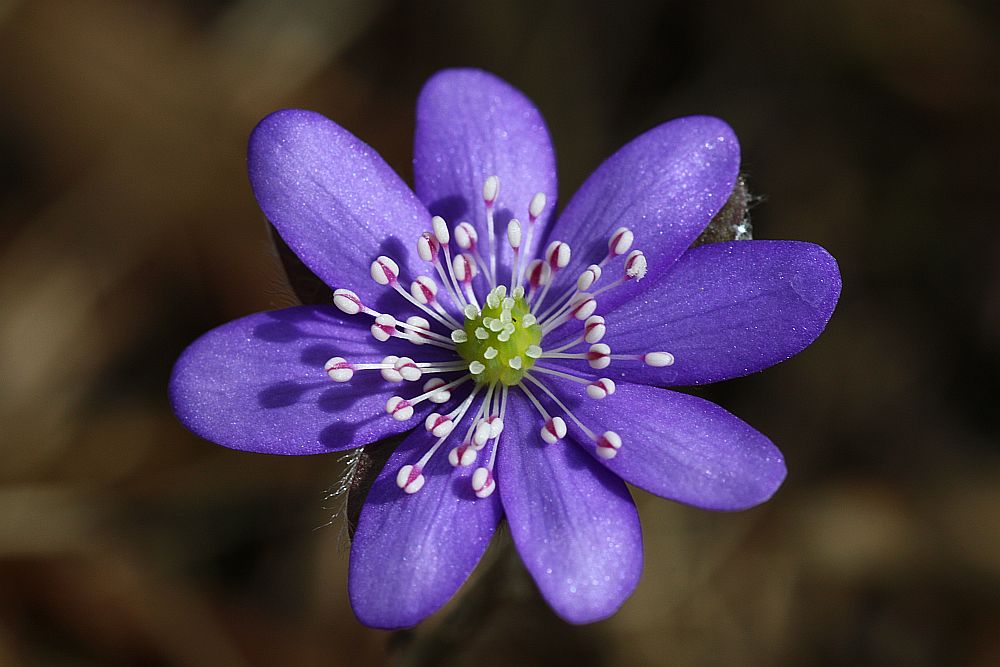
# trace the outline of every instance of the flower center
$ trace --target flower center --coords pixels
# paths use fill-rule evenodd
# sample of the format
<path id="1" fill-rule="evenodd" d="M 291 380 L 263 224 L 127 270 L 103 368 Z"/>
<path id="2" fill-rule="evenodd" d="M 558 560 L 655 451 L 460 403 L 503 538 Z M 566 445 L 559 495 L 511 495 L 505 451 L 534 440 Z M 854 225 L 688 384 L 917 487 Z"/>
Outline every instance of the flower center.
<path id="1" fill-rule="evenodd" d="M 491 290 L 481 311 L 477 315 L 475 307 L 467 310 L 463 329 L 454 331 L 452 338 L 456 343 L 458 354 L 469 363 L 469 369 L 478 383 L 489 385 L 499 382 L 507 386 L 517 386 L 543 352 L 538 345 L 542 337 L 542 330 L 523 295 L 523 288 L 515 288 L 510 296 L 506 296 L 506 286 L 500 286 Z"/>

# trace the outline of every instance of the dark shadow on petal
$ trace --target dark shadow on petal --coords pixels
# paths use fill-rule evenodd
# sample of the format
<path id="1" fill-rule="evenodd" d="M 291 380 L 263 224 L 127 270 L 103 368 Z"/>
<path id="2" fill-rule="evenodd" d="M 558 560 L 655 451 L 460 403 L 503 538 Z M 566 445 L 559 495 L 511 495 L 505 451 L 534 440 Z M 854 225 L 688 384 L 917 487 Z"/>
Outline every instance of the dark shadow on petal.
<path id="1" fill-rule="evenodd" d="M 279 343 L 286 343 L 294 341 L 306 336 L 307 334 L 294 324 L 286 321 L 276 321 L 259 324 L 253 330 L 253 337 L 265 341 Z"/>
<path id="2" fill-rule="evenodd" d="M 276 409 L 290 406 L 300 401 L 306 392 L 321 385 L 314 383 L 305 384 L 295 381 L 282 381 L 262 389 L 257 396 L 258 406 L 267 409 Z"/>
<path id="3" fill-rule="evenodd" d="M 318 409 L 325 413 L 336 414 L 350 410 L 361 398 L 377 391 L 382 391 L 382 388 L 375 389 L 368 387 L 351 386 L 356 383 L 350 383 L 336 384 L 322 391 L 316 402 Z"/>
<path id="4" fill-rule="evenodd" d="M 454 195 L 439 199 L 431 203 L 428 207 L 430 213 L 441 217 L 452 226 L 456 225 L 470 215 L 470 203 L 463 197 L 458 195 Z"/>

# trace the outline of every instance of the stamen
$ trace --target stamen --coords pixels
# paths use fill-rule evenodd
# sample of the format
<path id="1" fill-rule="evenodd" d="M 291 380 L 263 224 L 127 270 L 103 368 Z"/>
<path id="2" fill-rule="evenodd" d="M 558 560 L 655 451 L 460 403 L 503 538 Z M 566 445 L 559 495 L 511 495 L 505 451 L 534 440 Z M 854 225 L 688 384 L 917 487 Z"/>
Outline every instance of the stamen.
<path id="1" fill-rule="evenodd" d="M 348 381 L 354 376 L 354 370 L 348 362 L 342 357 L 333 357 L 327 361 L 324 366 L 324 370 L 333 381 L 342 383 Z"/>
<path id="2" fill-rule="evenodd" d="M 575 415 L 551 390 L 538 380 L 529 374 L 525 374 L 526 378 L 545 392 L 577 425 L 588 437 L 596 443 L 595 451 L 598 456 L 607 459 L 613 458 L 621 448 L 622 441 L 619 435 L 613 431 L 606 431 L 599 437 L 582 423 Z"/>
<path id="3" fill-rule="evenodd" d="M 334 293 L 334 305 L 343 312 L 349 315 L 354 315 L 366 310 L 357 294 L 350 290 L 344 289 L 336 289 Z"/>
<path id="4" fill-rule="evenodd" d="M 577 290 L 582 292 L 586 290 L 601 277 L 602 271 L 601 267 L 596 264 L 590 264 L 587 268 L 580 276 L 577 282 Z"/>
<path id="5" fill-rule="evenodd" d="M 386 285 L 395 284 L 399 273 L 399 268 L 395 261 L 388 257 L 383 255 L 378 257 L 371 265 L 370 273 L 375 282 L 381 285 Z"/>
<path id="6" fill-rule="evenodd" d="M 451 390 L 472 378 L 470 374 L 467 374 L 442 386 L 433 388 L 412 399 L 404 399 L 399 396 L 393 396 L 389 398 L 386 404 L 386 409 L 389 414 L 399 421 L 404 421 L 413 416 L 413 407 L 434 395 L 443 390 Z"/>
<path id="7" fill-rule="evenodd" d="M 627 252 L 632 245 L 634 238 L 633 232 L 625 227 L 620 227 L 612 234 L 608 244 L 609 251 L 608 258 L 613 258 L 621 255 Z"/>
<path id="8" fill-rule="evenodd" d="M 511 275 L 510 286 L 512 291 L 517 285 L 518 270 L 520 262 L 521 228 L 519 221 L 512 219 L 508 224 L 507 235 L 508 241 L 513 251 L 514 257 L 511 263 Z"/>
<path id="9" fill-rule="evenodd" d="M 586 390 L 589 397 L 596 399 L 602 399 L 614 393 L 616 389 L 615 383 L 609 378 L 601 378 L 595 381 L 566 372 L 542 366 L 536 365 L 533 369 L 546 374 L 563 378 L 587 386 Z"/>
<path id="10" fill-rule="evenodd" d="M 491 287 L 495 287 L 497 249 L 495 239 L 494 214 L 494 206 L 499 192 L 500 182 L 498 177 L 494 175 L 487 178 L 483 187 L 483 198 L 486 209 L 486 222 L 488 234 L 489 248 L 489 262 L 491 282 Z"/>
<path id="11" fill-rule="evenodd" d="M 442 378 L 432 378 L 423 385 L 423 391 L 430 394 L 428 400 L 437 404 L 442 404 L 448 402 L 451 397 L 451 392 L 444 388 L 446 383 Z"/>

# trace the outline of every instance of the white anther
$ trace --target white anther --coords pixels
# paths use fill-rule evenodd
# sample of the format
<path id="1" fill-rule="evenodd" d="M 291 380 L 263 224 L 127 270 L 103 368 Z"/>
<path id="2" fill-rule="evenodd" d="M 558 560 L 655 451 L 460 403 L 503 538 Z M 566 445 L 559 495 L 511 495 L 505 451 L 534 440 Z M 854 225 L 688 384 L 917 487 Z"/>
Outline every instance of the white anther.
<path id="1" fill-rule="evenodd" d="M 527 347 L 524 355 L 532 359 L 537 359 L 541 357 L 543 353 L 542 347 L 532 344 Z"/>
<path id="2" fill-rule="evenodd" d="M 668 352 L 651 352 L 643 355 L 643 360 L 645 364 L 654 367 L 663 367 L 672 365 L 675 360 L 674 356 Z"/>
<path id="3" fill-rule="evenodd" d="M 487 328 L 494 333 L 499 332 L 503 329 L 503 322 L 498 318 L 491 318 Z"/>
<path id="4" fill-rule="evenodd" d="M 490 438 L 497 438 L 502 432 L 504 428 L 504 421 L 498 416 L 495 415 L 488 418 L 486 421 L 490 426 Z"/>
<path id="5" fill-rule="evenodd" d="M 334 293 L 334 305 L 343 312 L 350 315 L 356 314 L 362 310 L 362 304 L 357 294 L 352 291 L 345 289 L 337 289 Z"/>
<path id="6" fill-rule="evenodd" d="M 488 498 L 494 491 L 496 486 L 491 471 L 484 467 L 477 468 L 472 476 L 471 483 L 476 496 L 480 498 Z"/>
<path id="7" fill-rule="evenodd" d="M 425 483 L 425 479 L 421 472 L 421 469 L 411 465 L 405 465 L 399 471 L 397 475 L 396 482 L 398 487 L 408 494 L 413 494 L 420 490 Z"/>
<path id="8" fill-rule="evenodd" d="M 485 369 L 485 365 L 477 360 L 469 363 L 469 370 L 471 374 L 476 375 L 483 373 Z"/>
<path id="9" fill-rule="evenodd" d="M 594 399 L 602 399 L 614 393 L 616 389 L 615 383 L 610 378 L 601 378 L 588 385 L 586 390 L 588 395 L 589 396 Z"/>
<path id="10" fill-rule="evenodd" d="M 375 322 L 370 329 L 372 334 L 379 342 L 384 342 L 390 339 L 396 332 L 395 328 L 396 322 L 395 318 L 389 314 L 381 314 L 376 317 Z"/>
<path id="11" fill-rule="evenodd" d="M 574 299 L 574 304 L 569 311 L 572 316 L 581 321 L 588 319 L 595 311 L 598 305 L 596 300 L 592 295 L 584 293 Z"/>
<path id="12" fill-rule="evenodd" d="M 546 195 L 541 192 L 537 192 L 532 198 L 529 205 L 529 215 L 532 222 L 540 216 L 546 205 Z"/>
<path id="13" fill-rule="evenodd" d="M 602 271 L 601 267 L 595 264 L 592 264 L 581 274 L 577 282 L 577 289 L 580 291 L 584 291 L 590 288 L 590 286 L 600 278 Z"/>
<path id="14" fill-rule="evenodd" d="M 466 467 L 472 464 L 477 459 L 477 451 L 468 443 L 464 443 L 450 450 L 448 457 L 449 463 L 454 467 Z"/>
<path id="15" fill-rule="evenodd" d="M 386 402 L 386 411 L 398 421 L 404 421 L 412 417 L 414 410 L 410 403 L 401 397 L 397 396 L 393 396 Z"/>
<path id="16" fill-rule="evenodd" d="M 610 257 L 616 257 L 627 252 L 632 245 L 634 238 L 632 231 L 625 227 L 619 227 L 612 235 L 608 243 Z"/>
<path id="17" fill-rule="evenodd" d="M 597 343 L 602 340 L 606 333 L 606 325 L 604 317 L 596 315 L 592 315 L 585 321 L 584 336 L 586 342 L 592 344 Z"/>
<path id="18" fill-rule="evenodd" d="M 446 382 L 440 378 L 433 378 L 424 383 L 423 390 L 424 393 L 432 392 L 427 399 L 436 404 L 442 404 L 447 402 L 451 399 L 451 394 L 450 390 L 438 388 L 445 386 Z"/>
<path id="19" fill-rule="evenodd" d="M 402 377 L 402 379 L 410 382 L 419 380 L 423 373 L 420 368 L 416 366 L 415 362 L 410 357 L 401 357 L 394 363 L 394 368 Z"/>
<path id="20" fill-rule="evenodd" d="M 482 449 L 485 445 L 492 436 L 491 424 L 488 421 L 484 420 L 477 424 L 473 434 L 472 444 L 478 449 Z"/>
<path id="21" fill-rule="evenodd" d="M 449 244 L 450 240 L 450 234 L 447 224 L 443 218 L 439 216 L 433 216 L 431 222 L 435 239 L 443 246 Z"/>
<path id="22" fill-rule="evenodd" d="M 515 219 L 511 219 L 508 224 L 507 232 L 508 242 L 513 249 L 519 249 L 521 244 L 521 227 L 519 221 Z"/>
<path id="23" fill-rule="evenodd" d="M 484 340 L 488 339 L 490 334 L 487 330 L 482 327 L 477 327 L 474 333 L 477 339 Z"/>
<path id="24" fill-rule="evenodd" d="M 554 241 L 546 248 L 545 259 L 549 266 L 553 269 L 559 269 L 564 268 L 569 264 L 571 257 L 571 250 L 569 245 L 560 241 Z"/>
<path id="25" fill-rule="evenodd" d="M 416 331 L 410 330 L 410 341 L 414 344 L 419 345 L 423 345 L 426 340 L 431 337 L 424 332 L 430 331 L 430 325 L 429 321 L 422 317 L 418 316 L 411 316 L 407 318 L 406 323 L 411 326 L 423 331 Z"/>
<path id="26" fill-rule="evenodd" d="M 524 287 L 519 285 L 513 289 L 511 293 L 511 296 L 516 299 L 523 297 L 525 292 Z"/>
<path id="27" fill-rule="evenodd" d="M 399 358 L 397 355 L 389 355 L 382 359 L 382 364 L 388 364 L 393 367 L 382 368 L 380 372 L 384 380 L 391 382 L 401 382 L 403 379 L 402 375 L 396 370 L 395 365 Z"/>
<path id="28" fill-rule="evenodd" d="M 551 268 L 545 261 L 538 259 L 531 261 L 528 266 L 528 270 L 527 275 L 529 284 L 535 288 L 548 284 L 551 278 Z"/>
<path id="29" fill-rule="evenodd" d="M 475 305 L 471 304 L 467 304 L 463 309 L 463 313 L 466 319 L 474 320 L 479 317 L 480 313 L 479 309 Z"/>
<path id="30" fill-rule="evenodd" d="M 450 337 L 453 342 L 457 344 L 464 343 L 468 341 L 468 335 L 464 330 L 460 329 L 456 329 L 451 332 Z"/>
<path id="31" fill-rule="evenodd" d="M 548 444 L 554 444 L 566 436 L 567 428 L 565 421 L 560 417 L 553 417 L 545 422 L 544 426 L 540 429 L 540 435 L 544 442 Z"/>
<path id="32" fill-rule="evenodd" d="M 509 359 L 508 364 L 512 369 L 516 370 L 520 370 L 523 365 L 523 361 L 521 357 L 517 356 Z"/>
<path id="33" fill-rule="evenodd" d="M 347 382 L 354 376 L 354 370 L 348 362 L 342 357 L 333 357 L 326 362 L 324 369 L 330 378 L 336 382 Z"/>
<path id="34" fill-rule="evenodd" d="M 475 261 L 472 255 L 466 253 L 462 253 L 455 256 L 453 260 L 453 265 L 456 277 L 459 281 L 464 283 L 472 281 L 477 272 Z"/>
<path id="35" fill-rule="evenodd" d="M 425 428 L 436 437 L 445 437 L 450 434 L 454 428 L 455 424 L 451 417 L 437 413 L 431 413 L 425 420 Z"/>
<path id="36" fill-rule="evenodd" d="M 438 254 L 439 250 L 439 244 L 431 233 L 425 231 L 418 239 L 417 244 L 418 254 L 421 259 L 428 262 L 434 261 Z"/>
<path id="37" fill-rule="evenodd" d="M 622 441 L 619 435 L 612 431 L 606 431 L 597 439 L 596 451 L 597 455 L 605 459 L 611 459 L 617 454 L 622 445 Z"/>
<path id="38" fill-rule="evenodd" d="M 495 175 L 487 178 L 484 184 L 482 192 L 483 200 L 488 206 L 492 206 L 498 195 L 500 184 L 499 178 Z"/>
<path id="39" fill-rule="evenodd" d="M 590 367 L 599 370 L 605 368 L 611 364 L 611 348 L 607 345 L 602 343 L 598 343 L 591 346 L 586 356 Z"/>
<path id="40" fill-rule="evenodd" d="M 434 280 L 427 276 L 418 276 L 411 284 L 410 292 L 414 299 L 421 304 L 425 305 L 434 301 L 438 290 L 438 286 Z"/>
<path id="41" fill-rule="evenodd" d="M 379 285 L 387 285 L 395 282 L 399 273 L 398 265 L 390 258 L 384 255 L 378 257 L 371 265 L 371 276 Z"/>
<path id="42" fill-rule="evenodd" d="M 498 354 L 498 350 L 490 345 L 483 353 L 483 357 L 488 360 L 495 358 Z"/>
<path id="43" fill-rule="evenodd" d="M 641 250 L 635 250 L 628 254 L 625 264 L 625 279 L 630 280 L 634 279 L 638 282 L 646 275 L 647 269 L 647 260 Z"/>
<path id="44" fill-rule="evenodd" d="M 464 250 L 474 250 L 478 240 L 478 235 L 474 227 L 469 222 L 461 222 L 454 228 L 454 237 L 458 246 Z"/>

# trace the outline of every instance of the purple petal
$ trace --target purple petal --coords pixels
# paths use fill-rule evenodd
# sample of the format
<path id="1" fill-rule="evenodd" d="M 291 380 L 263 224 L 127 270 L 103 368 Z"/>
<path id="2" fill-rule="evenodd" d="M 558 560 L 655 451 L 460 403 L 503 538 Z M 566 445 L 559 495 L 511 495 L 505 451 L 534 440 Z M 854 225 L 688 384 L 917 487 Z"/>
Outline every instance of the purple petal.
<path id="1" fill-rule="evenodd" d="M 411 428 L 415 422 L 398 422 L 385 413 L 385 403 L 393 394 L 406 392 L 406 388 L 384 381 L 378 371 L 360 371 L 347 383 L 334 383 L 324 371 L 324 362 L 337 355 L 353 362 L 379 362 L 386 354 L 413 355 L 413 347 L 392 340 L 380 344 L 370 336 L 365 323 L 357 320 L 344 321 L 334 307 L 298 307 L 248 316 L 221 326 L 203 335 L 186 349 L 174 367 L 169 389 L 174 411 L 187 428 L 203 438 L 234 449 L 273 454 L 297 455 L 323 453 L 357 447 Z"/>
<path id="2" fill-rule="evenodd" d="M 451 598 L 473 570 L 487 547 L 503 513 L 497 493 L 485 499 L 475 498 L 470 479 L 474 467 L 454 468 L 447 461 L 448 449 L 460 441 L 460 436 L 454 434 L 436 453 L 424 469 L 425 485 L 414 494 L 406 494 L 396 484 L 396 475 L 403 465 L 416 463 L 436 440 L 421 428 L 408 437 L 393 454 L 371 488 L 361 512 L 351 551 L 349 577 L 349 590 L 352 607 L 361 622 L 371 627 L 390 629 L 414 625 L 435 611 Z"/>
<path id="3" fill-rule="evenodd" d="M 501 184 L 497 204 L 498 238 L 506 249 L 506 223 L 512 216 L 526 224 L 529 204 L 536 192 L 544 192 L 549 202 L 532 239 L 533 248 L 544 237 L 545 223 L 555 206 L 557 193 L 555 158 L 547 128 L 541 115 L 532 102 L 519 91 L 492 74 L 475 69 L 453 69 L 439 72 L 426 83 L 418 99 L 414 156 L 415 189 L 420 198 L 434 214 L 440 215 L 453 225 L 465 219 L 477 227 L 482 247 L 488 251 L 482 189 L 488 176 L 498 175 Z"/>
<path id="4" fill-rule="evenodd" d="M 690 246 L 731 194 L 739 170 L 740 154 L 738 142 L 731 128 L 718 118 L 692 115 L 665 123 L 632 140 L 604 162 L 585 182 L 550 229 L 548 240 L 563 240 L 573 247 L 573 257 L 559 284 L 570 284 L 589 264 L 599 262 L 608 252 L 608 239 L 619 226 L 629 227 L 635 235 L 634 247 L 645 253 L 651 271 L 664 271 Z M 618 301 L 630 292 L 642 290 L 643 285 L 631 283 L 624 288 L 610 293 L 602 300 L 608 304 Z M 623 259 L 605 267 L 617 279 L 622 271 Z"/>
<path id="5" fill-rule="evenodd" d="M 609 330 L 604 340 L 614 352 L 626 354 L 660 350 L 674 354 L 674 365 L 657 369 L 634 362 L 616 362 L 604 373 L 615 380 L 661 385 L 695 385 L 752 374 L 794 356 L 813 342 L 825 328 L 840 295 L 841 280 L 836 261 L 820 245 L 791 241 L 745 241 L 704 245 L 685 254 L 668 274 L 657 276 L 644 293 L 605 314 Z"/>
<path id="6" fill-rule="evenodd" d="M 407 282 L 426 269 L 413 250 L 420 233 L 430 229 L 430 218 L 425 208 L 407 186 L 373 149 L 333 122 L 319 114 L 298 109 L 275 112 L 260 122 L 250 138 L 248 161 L 250 180 L 260 207 L 285 241 L 310 269 L 331 287 L 352 289 L 369 303 L 389 291 L 370 280 L 371 262 L 380 254 L 389 255 L 410 272 L 405 274 Z"/>
<path id="7" fill-rule="evenodd" d="M 606 618 L 616 611 L 635 588 L 642 570 L 642 538 L 637 512 L 627 489 L 619 479 L 570 442 L 545 445 L 538 435 L 542 420 L 523 396 L 518 392 L 511 395 L 498 455 L 497 482 L 514 541 L 525 564 L 548 603 L 564 619 L 573 623 L 586 623 Z"/>
<path id="8" fill-rule="evenodd" d="M 564 381 L 548 382 L 585 424 L 599 435 L 610 429 L 621 437 L 622 447 L 611 460 L 596 458 L 624 480 L 657 495 L 701 508 L 717 510 L 742 510 L 759 504 L 770 498 L 785 478 L 786 468 L 780 451 L 763 435 L 719 406 L 698 397 L 648 386 L 620 383 L 614 394 L 598 401 L 585 397 L 580 386 Z M 570 423 L 570 431 L 588 452 L 595 453 L 594 443 Z"/>

